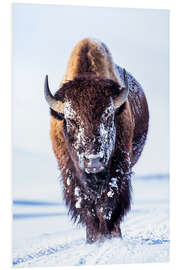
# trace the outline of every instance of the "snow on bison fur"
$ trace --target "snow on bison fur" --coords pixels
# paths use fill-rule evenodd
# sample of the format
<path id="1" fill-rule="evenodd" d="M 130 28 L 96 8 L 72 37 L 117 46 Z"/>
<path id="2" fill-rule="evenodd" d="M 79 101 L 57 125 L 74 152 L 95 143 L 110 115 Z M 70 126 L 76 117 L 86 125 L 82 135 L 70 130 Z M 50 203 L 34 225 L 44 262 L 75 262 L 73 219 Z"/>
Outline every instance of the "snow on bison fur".
<path id="1" fill-rule="evenodd" d="M 58 162 L 62 177 L 64 189 L 64 196 L 65 200 L 73 219 L 78 222 L 86 225 L 86 237 L 88 242 L 93 242 L 99 239 L 121 236 L 120 223 L 127 212 L 130 208 L 131 198 L 131 180 L 132 168 L 139 158 L 143 149 L 147 137 L 149 115 L 147 102 L 143 90 L 141 86 L 132 75 L 114 63 L 110 52 L 104 43 L 93 39 L 87 38 L 80 41 L 75 47 L 70 57 L 65 75 L 58 90 L 54 96 L 50 92 L 47 75 L 45 81 L 45 97 L 50 107 L 51 117 L 51 136 L 53 149 Z"/>

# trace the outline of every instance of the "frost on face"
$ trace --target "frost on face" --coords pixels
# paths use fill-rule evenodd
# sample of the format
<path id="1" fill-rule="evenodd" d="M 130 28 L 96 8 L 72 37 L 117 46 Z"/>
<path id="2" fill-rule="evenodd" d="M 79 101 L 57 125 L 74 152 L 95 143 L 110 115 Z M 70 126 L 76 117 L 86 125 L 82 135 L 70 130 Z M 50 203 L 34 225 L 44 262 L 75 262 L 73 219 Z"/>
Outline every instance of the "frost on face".
<path id="1" fill-rule="evenodd" d="M 72 145 L 72 146 L 75 150 L 77 154 L 79 160 L 79 164 L 82 169 L 83 167 L 83 153 L 82 153 L 78 150 L 83 146 L 84 146 L 86 142 L 84 136 L 84 127 L 82 127 L 79 123 L 78 127 L 79 128 L 75 130 L 74 135 L 75 140 L 74 141 Z M 74 120 L 76 122 L 81 123 L 81 120 L 79 116 L 76 112 L 72 107 L 72 105 L 71 101 L 67 100 L 65 103 L 64 111 L 64 115 L 67 123 L 67 130 L 69 130 L 69 123 L 68 119 Z"/>
<path id="2" fill-rule="evenodd" d="M 67 118 L 72 119 L 76 116 L 76 113 L 73 109 L 70 101 L 66 101 L 65 103 L 64 112 L 65 119 L 69 119 Z"/>
<path id="3" fill-rule="evenodd" d="M 115 140 L 116 130 L 114 122 L 114 114 L 115 110 L 114 105 L 112 99 L 111 100 L 110 106 L 107 107 L 102 116 L 100 126 L 100 140 L 101 148 L 100 152 L 104 153 L 105 158 L 107 163 L 113 150 L 115 144 Z M 110 121 L 107 120 L 110 119 Z"/>
<path id="4" fill-rule="evenodd" d="M 67 120 L 73 120 L 78 123 L 78 127 L 74 129 L 73 139 L 74 139 L 71 145 L 78 158 L 79 166 L 82 169 L 84 169 L 84 156 L 90 160 L 92 155 L 94 159 L 97 154 L 99 157 L 104 159 L 104 165 L 106 166 L 109 160 L 115 144 L 116 130 L 114 120 L 114 115 L 115 111 L 114 104 L 112 98 L 111 98 L 109 106 L 105 110 L 101 116 L 99 120 L 100 120 L 99 126 L 97 128 L 99 131 L 99 136 L 96 138 L 89 138 L 85 133 L 85 123 L 82 123 L 80 117 L 72 107 L 71 101 L 66 101 L 64 110 L 65 120 L 66 118 L 67 134 L 70 130 L 71 122 Z M 93 148 L 90 152 L 89 150 L 96 141 L 99 145 L 99 149 L 98 153 L 93 153 Z M 92 144 L 89 148 L 88 146 L 91 142 Z"/>
<path id="5" fill-rule="evenodd" d="M 74 145 L 75 148 L 78 149 L 81 142 L 84 146 L 85 145 L 84 134 L 84 128 L 81 126 L 79 126 L 79 129 L 75 144 Z"/>

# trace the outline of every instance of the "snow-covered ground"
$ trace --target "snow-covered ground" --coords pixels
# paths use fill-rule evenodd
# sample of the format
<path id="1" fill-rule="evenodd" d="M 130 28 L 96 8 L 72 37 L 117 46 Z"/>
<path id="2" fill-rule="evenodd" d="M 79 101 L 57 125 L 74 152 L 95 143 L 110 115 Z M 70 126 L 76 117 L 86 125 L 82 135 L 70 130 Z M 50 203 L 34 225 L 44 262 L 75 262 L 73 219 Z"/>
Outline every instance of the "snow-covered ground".
<path id="1" fill-rule="evenodd" d="M 73 224 L 67 214 L 67 210 L 62 201 L 14 200 L 13 244 L 13 263 L 14 267 L 45 266 L 85 265 L 104 264 L 137 263 L 164 262 L 169 261 L 169 181 L 168 177 L 158 175 L 153 177 L 137 177 L 132 180 L 133 188 L 133 202 L 131 211 L 129 212 L 121 226 L 122 230 L 123 239 L 117 239 L 107 240 L 101 243 L 87 244 L 85 240 L 85 228 Z"/>

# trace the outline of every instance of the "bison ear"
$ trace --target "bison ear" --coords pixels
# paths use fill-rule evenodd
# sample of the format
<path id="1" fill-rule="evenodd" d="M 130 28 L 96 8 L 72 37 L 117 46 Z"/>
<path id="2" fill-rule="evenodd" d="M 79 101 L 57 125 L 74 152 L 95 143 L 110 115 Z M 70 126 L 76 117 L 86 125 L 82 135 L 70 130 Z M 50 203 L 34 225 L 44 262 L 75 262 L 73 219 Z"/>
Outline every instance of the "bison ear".
<path id="1" fill-rule="evenodd" d="M 127 70 L 123 69 L 123 74 L 124 84 L 119 90 L 119 95 L 113 99 L 115 108 L 117 109 L 118 108 L 127 100 L 129 92 L 128 82 L 127 77 L 126 71 Z"/>
<path id="2" fill-rule="evenodd" d="M 45 78 L 44 89 L 44 95 L 47 102 L 50 108 L 58 114 L 61 115 L 63 115 L 64 111 L 64 103 L 62 101 L 58 100 L 52 95 L 50 90 L 49 87 L 48 79 L 48 75 L 47 74 Z"/>

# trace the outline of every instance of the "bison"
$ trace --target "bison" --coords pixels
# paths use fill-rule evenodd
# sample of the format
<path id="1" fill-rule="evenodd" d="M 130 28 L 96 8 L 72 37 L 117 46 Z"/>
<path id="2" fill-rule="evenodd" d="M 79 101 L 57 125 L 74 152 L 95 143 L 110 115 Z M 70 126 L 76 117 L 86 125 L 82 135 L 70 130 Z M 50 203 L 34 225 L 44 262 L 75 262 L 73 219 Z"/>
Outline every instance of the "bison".
<path id="1" fill-rule="evenodd" d="M 85 38 L 76 45 L 70 57 L 65 75 L 55 95 L 51 94 L 48 82 L 48 75 L 45 79 L 45 98 L 50 108 L 51 120 L 51 126 L 50 131 L 53 150 L 55 154 L 62 177 L 65 201 L 73 220 L 86 226 L 86 238 L 89 243 L 107 238 L 116 237 L 122 237 L 120 227 L 120 223 L 127 212 L 130 208 L 131 200 L 131 182 L 132 168 L 138 160 L 142 151 L 147 137 L 149 116 L 148 107 L 145 95 L 141 86 L 134 77 L 119 66 L 114 63 L 110 52 L 105 44 L 95 39 Z"/>

